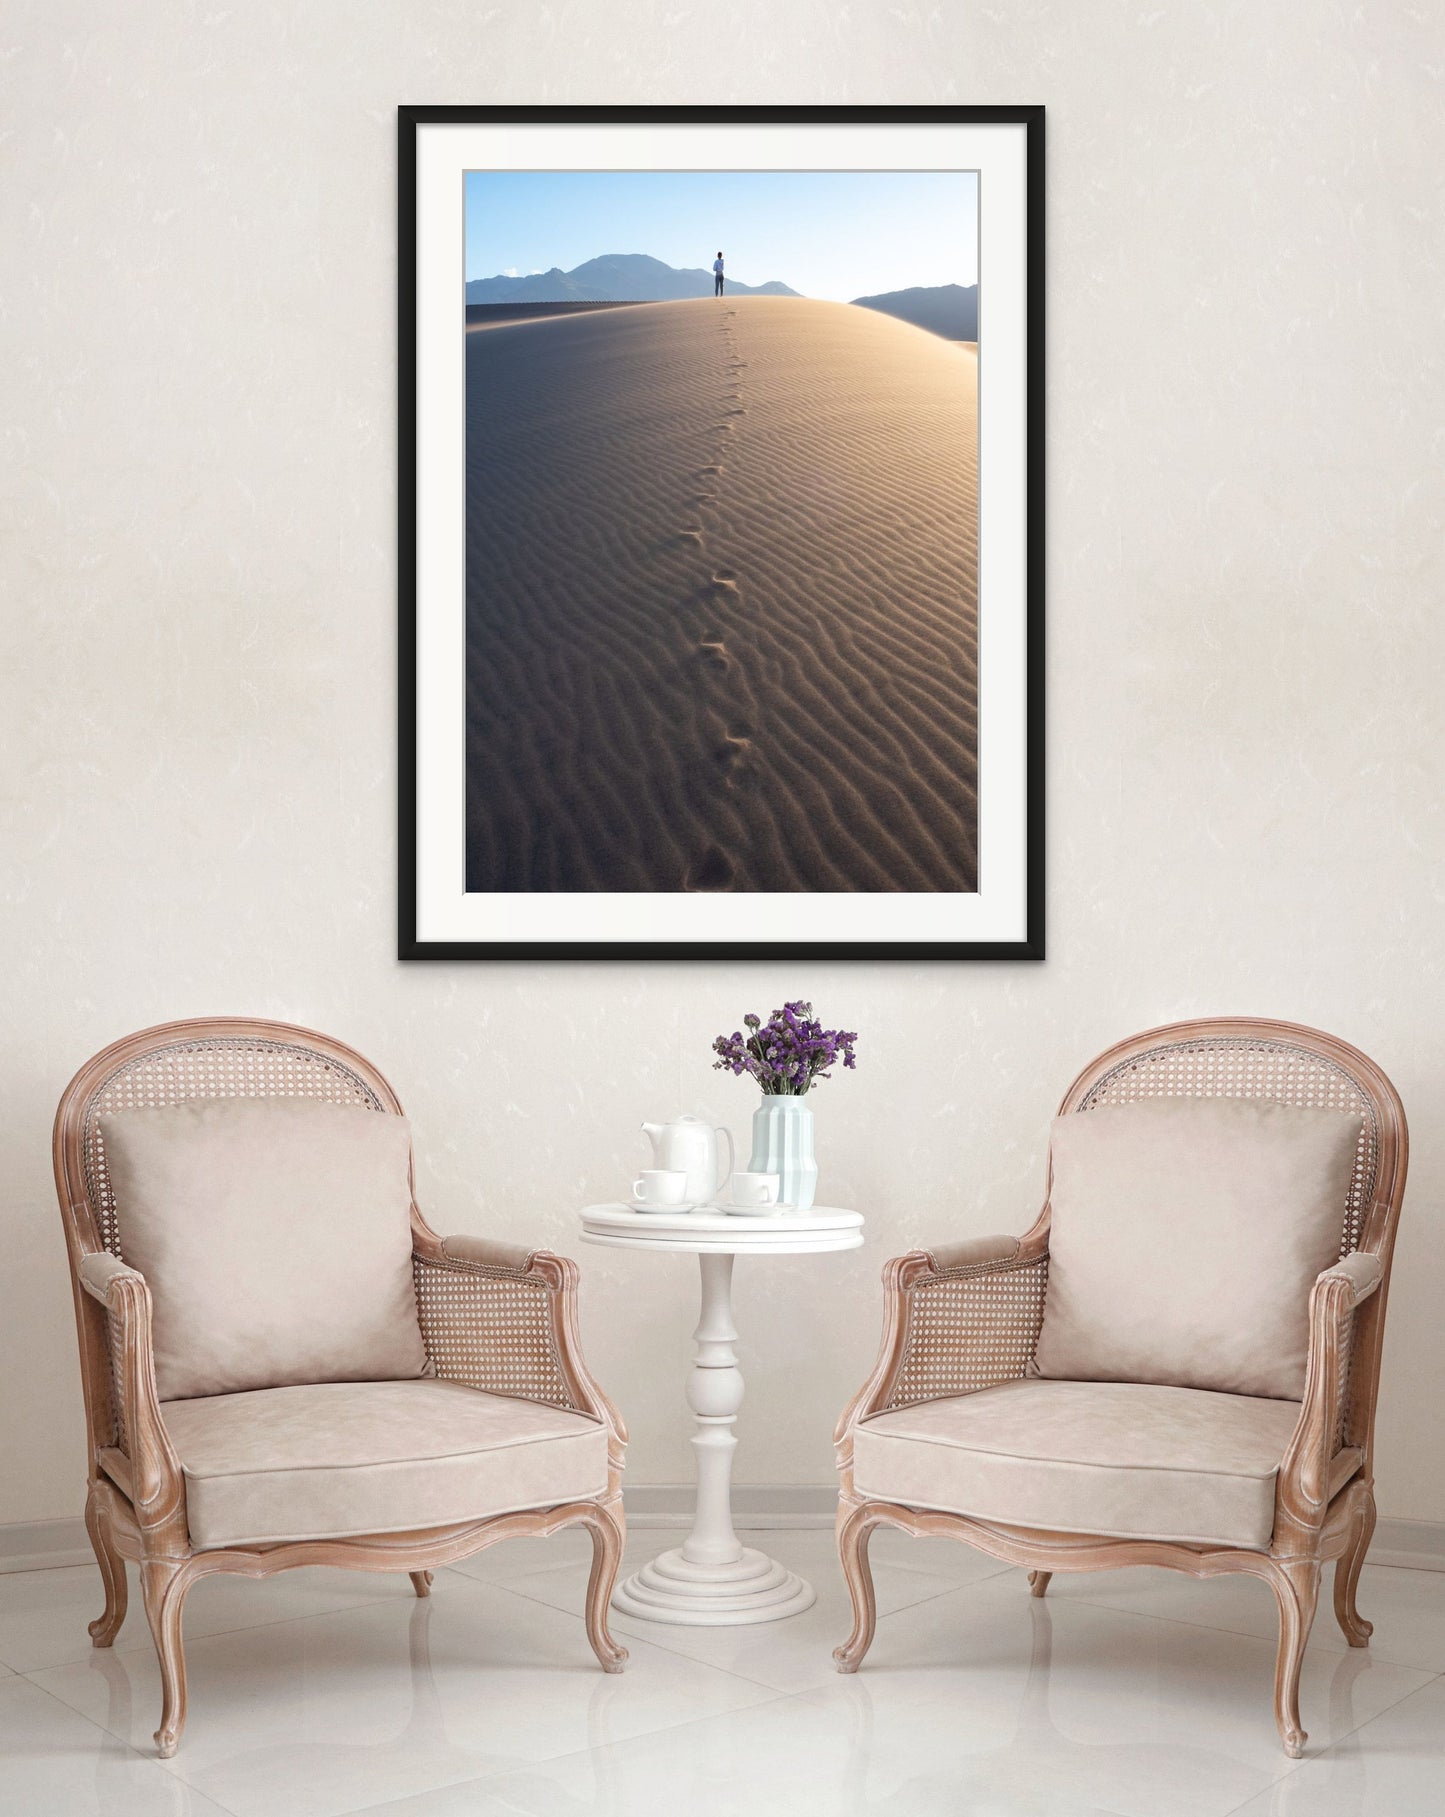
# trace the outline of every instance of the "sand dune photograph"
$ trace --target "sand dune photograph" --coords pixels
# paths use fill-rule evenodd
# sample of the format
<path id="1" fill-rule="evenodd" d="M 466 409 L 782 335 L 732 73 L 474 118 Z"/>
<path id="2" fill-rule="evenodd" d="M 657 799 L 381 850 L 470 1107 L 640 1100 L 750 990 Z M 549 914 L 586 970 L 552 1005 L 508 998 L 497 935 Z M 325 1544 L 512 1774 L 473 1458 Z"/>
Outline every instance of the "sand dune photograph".
<path id="1" fill-rule="evenodd" d="M 399 950 L 404 958 L 897 956 L 1037 959 L 1043 952 L 1043 147 L 1039 108 L 437 108 L 401 110 L 399 200 Z"/>
<path id="2" fill-rule="evenodd" d="M 972 892 L 977 886 L 978 193 L 973 173 L 473 172 L 466 180 L 466 888 L 524 892 Z"/>

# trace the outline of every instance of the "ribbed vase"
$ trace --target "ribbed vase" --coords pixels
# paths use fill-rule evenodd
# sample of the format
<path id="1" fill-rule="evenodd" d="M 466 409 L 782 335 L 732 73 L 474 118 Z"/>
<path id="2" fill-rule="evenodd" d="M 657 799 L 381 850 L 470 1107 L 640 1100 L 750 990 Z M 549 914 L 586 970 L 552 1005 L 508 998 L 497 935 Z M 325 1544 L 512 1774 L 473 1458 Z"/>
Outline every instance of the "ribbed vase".
<path id="1" fill-rule="evenodd" d="M 805 1097 L 767 1094 L 753 1114 L 753 1141 L 749 1171 L 779 1174 L 781 1202 L 805 1211 L 813 1206 L 818 1170 L 814 1155 L 813 1112 Z"/>

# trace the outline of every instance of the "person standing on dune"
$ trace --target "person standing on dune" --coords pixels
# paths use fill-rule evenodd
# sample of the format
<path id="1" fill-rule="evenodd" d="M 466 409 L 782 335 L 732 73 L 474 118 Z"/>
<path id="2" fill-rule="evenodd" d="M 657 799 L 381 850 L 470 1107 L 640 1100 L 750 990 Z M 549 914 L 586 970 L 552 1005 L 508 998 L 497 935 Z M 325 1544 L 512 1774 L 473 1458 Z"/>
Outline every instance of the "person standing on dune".
<path id="1" fill-rule="evenodd" d="M 713 268 L 715 279 L 715 296 L 720 296 L 724 294 L 724 263 L 722 251 L 719 249 Z"/>

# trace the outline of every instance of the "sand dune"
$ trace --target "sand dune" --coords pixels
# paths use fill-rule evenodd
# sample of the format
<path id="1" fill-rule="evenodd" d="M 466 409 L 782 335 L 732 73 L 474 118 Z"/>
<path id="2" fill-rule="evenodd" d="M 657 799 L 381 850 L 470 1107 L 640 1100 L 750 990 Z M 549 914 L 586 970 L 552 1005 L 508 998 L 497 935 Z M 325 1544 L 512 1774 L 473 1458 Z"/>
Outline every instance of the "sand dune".
<path id="1" fill-rule="evenodd" d="M 976 888 L 977 561 L 976 354 L 890 317 L 844 304 L 748 296 L 663 303 L 493 328 L 467 336 L 468 889 L 477 890 L 969 891 Z"/>
<path id="2" fill-rule="evenodd" d="M 466 304 L 466 325 L 468 333 L 525 321 L 551 320 L 568 315 L 590 313 L 620 308 L 637 308 L 643 304 L 600 300 L 584 301 L 488 304 Z"/>

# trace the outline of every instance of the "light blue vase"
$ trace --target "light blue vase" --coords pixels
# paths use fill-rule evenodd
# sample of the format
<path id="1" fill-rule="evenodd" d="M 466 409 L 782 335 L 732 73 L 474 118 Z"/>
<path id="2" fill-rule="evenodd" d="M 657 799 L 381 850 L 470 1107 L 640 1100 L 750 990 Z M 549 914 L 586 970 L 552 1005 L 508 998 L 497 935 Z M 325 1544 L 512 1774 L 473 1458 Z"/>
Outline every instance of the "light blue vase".
<path id="1" fill-rule="evenodd" d="M 780 1202 L 804 1210 L 812 1207 L 816 1191 L 817 1165 L 814 1156 L 813 1111 L 805 1096 L 767 1095 L 753 1114 L 753 1142 L 748 1171 L 774 1173 L 780 1176 Z"/>

